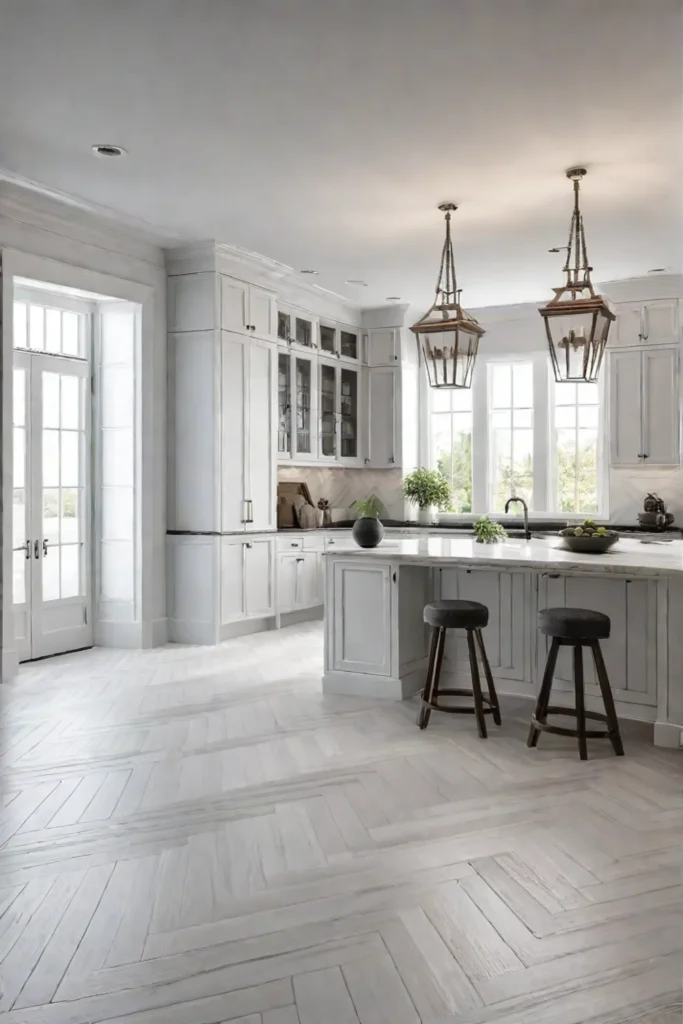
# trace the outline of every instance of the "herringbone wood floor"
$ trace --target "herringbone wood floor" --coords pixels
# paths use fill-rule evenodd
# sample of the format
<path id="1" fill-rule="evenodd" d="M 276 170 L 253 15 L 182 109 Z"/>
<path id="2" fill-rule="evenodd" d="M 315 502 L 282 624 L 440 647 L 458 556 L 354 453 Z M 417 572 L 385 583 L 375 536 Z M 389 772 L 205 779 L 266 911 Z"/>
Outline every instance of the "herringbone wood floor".
<path id="1" fill-rule="evenodd" d="M 4 783 L 0 857 L 0 1009 L 7 1024 L 83 1024 L 100 1021 L 134 1024 L 358 1024 L 415 1024 L 425 1022 L 559 1024 L 680 1021 L 681 937 L 681 755 L 652 748 L 644 728 L 624 726 L 627 757 L 615 759 L 606 743 L 593 743 L 589 763 L 579 763 L 573 741 L 543 736 L 536 752 L 525 748 L 529 706 L 503 703 L 504 726 L 480 742 L 470 719 L 434 715 L 426 733 L 416 730 L 414 705 L 321 696 L 321 628 L 316 624 L 233 641 L 215 649 L 170 648 L 143 652 L 89 651 L 24 668 L 15 682 L 2 687 Z"/>

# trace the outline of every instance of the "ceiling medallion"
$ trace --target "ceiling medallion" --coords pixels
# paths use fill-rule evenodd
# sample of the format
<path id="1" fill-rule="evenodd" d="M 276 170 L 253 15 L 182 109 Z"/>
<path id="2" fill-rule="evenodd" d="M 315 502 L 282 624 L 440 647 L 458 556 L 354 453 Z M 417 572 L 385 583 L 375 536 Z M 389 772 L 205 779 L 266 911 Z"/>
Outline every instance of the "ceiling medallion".
<path id="1" fill-rule="evenodd" d="M 595 294 L 590 275 L 592 268 L 588 263 L 583 220 L 579 205 L 580 182 L 587 173 L 584 168 L 571 168 L 566 173 L 574 187 L 574 208 L 571 221 L 566 261 L 564 266 L 565 282 L 560 288 L 554 288 L 555 297 L 539 311 L 544 320 L 549 348 L 556 382 L 593 382 L 597 380 L 606 345 L 610 327 L 615 315 L 604 298 Z M 559 252 L 559 248 L 549 251 Z"/>
<path id="2" fill-rule="evenodd" d="M 457 286 L 450 229 L 451 213 L 458 208 L 454 203 L 443 203 L 438 208 L 445 213 L 446 230 L 434 302 L 428 311 L 411 328 L 419 342 L 425 362 L 430 386 L 434 388 L 457 389 L 470 387 L 480 338 L 485 332 L 476 320 L 462 309 L 459 301 L 461 290 Z"/>

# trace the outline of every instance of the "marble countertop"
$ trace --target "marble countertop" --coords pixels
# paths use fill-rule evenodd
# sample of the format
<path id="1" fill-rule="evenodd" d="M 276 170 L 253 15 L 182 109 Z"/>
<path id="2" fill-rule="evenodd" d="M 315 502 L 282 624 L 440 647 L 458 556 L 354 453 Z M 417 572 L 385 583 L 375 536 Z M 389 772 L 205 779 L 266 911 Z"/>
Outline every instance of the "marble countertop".
<path id="1" fill-rule="evenodd" d="M 665 543 L 643 543 L 638 540 L 622 539 L 606 554 L 580 554 L 563 549 L 559 538 L 523 540 L 513 539 L 491 545 L 481 544 L 470 538 L 432 537 L 410 539 L 385 538 L 377 548 L 361 549 L 351 541 L 338 543 L 324 554 L 327 559 L 357 558 L 367 560 L 391 561 L 395 563 L 433 565 L 458 564 L 499 567 L 503 566 L 532 568 L 544 571 L 569 571 L 574 569 L 605 574 L 621 574 L 655 576 L 683 575 L 683 540 L 676 540 Z"/>

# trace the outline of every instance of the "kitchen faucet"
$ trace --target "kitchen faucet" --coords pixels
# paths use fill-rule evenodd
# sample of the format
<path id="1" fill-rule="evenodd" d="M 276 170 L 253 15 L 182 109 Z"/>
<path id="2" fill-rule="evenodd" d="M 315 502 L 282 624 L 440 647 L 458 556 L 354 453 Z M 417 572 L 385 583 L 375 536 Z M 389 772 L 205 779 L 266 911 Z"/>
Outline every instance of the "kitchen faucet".
<path id="1" fill-rule="evenodd" d="M 529 528 L 528 511 L 528 507 L 526 502 L 522 497 L 512 496 L 506 501 L 504 513 L 508 514 L 509 506 L 513 503 L 520 503 L 523 507 L 525 540 L 531 540 L 531 534 Z"/>

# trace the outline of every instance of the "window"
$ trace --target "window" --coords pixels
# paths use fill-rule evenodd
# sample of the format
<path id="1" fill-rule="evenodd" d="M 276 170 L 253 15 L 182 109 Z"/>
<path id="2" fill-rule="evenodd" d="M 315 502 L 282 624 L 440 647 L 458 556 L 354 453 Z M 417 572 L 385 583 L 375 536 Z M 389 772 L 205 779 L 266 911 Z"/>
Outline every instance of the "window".
<path id="1" fill-rule="evenodd" d="M 78 357 L 84 357 L 85 326 L 83 314 L 72 310 L 51 307 L 35 302 L 14 301 L 13 342 L 15 348 Z"/>
<path id="2" fill-rule="evenodd" d="M 573 513 L 597 513 L 599 509 L 598 484 L 598 456 L 599 390 L 597 384 L 554 383 L 554 443 L 551 448 L 554 454 L 555 494 L 554 507 L 559 511 Z"/>
<path id="3" fill-rule="evenodd" d="M 533 496 L 533 367 L 531 362 L 518 363 L 493 363 L 489 365 L 490 451 L 489 461 L 490 495 L 489 507 L 493 511 L 503 511 L 507 500 L 512 494 L 524 498 L 531 508 Z"/>
<path id="4" fill-rule="evenodd" d="M 524 497 L 530 510 L 553 515 L 601 514 L 600 385 L 555 383 L 546 351 L 519 358 L 480 358 L 471 390 L 429 390 L 430 464 L 448 480 L 452 493 L 451 513 L 502 513 L 509 496 Z"/>
<path id="5" fill-rule="evenodd" d="M 467 513 L 473 511 L 472 498 L 472 389 L 432 391 L 432 442 L 433 464 L 449 482 L 452 492 L 452 513 Z"/>

